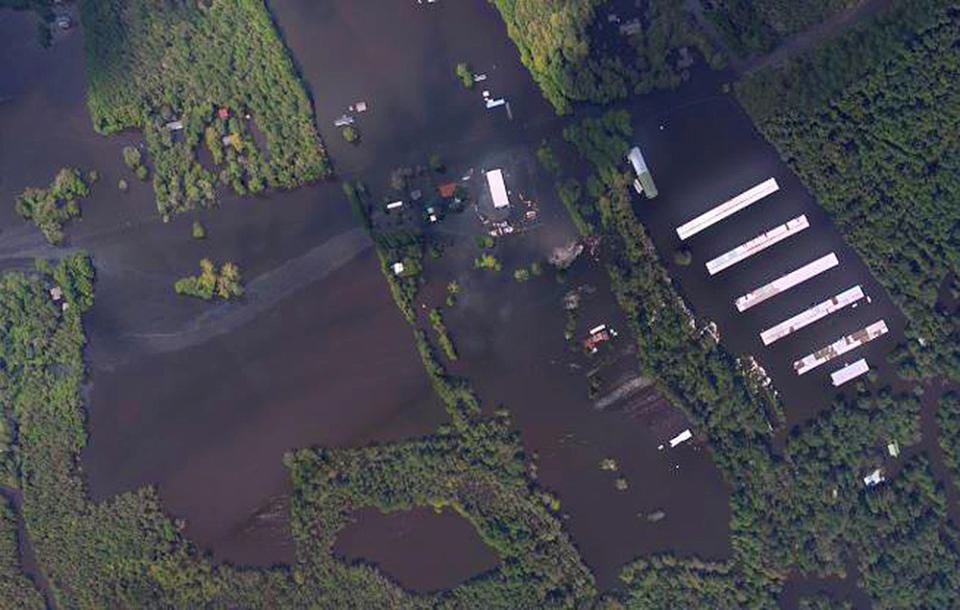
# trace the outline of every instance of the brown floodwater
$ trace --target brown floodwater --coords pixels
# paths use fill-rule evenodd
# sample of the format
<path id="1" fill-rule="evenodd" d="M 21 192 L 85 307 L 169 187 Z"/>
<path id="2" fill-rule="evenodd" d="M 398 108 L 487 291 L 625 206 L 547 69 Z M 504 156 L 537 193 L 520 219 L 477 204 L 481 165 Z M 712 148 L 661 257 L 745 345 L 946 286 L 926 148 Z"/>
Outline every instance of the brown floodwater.
<path id="1" fill-rule="evenodd" d="M 187 521 L 187 534 L 218 558 L 258 564 L 292 560 L 291 544 L 283 516 L 288 482 L 280 461 L 283 451 L 302 445 L 352 445 L 424 435 L 446 418 L 426 380 L 407 328 L 392 302 L 370 247 L 334 183 L 244 199 L 224 194 L 219 209 L 186 214 L 165 225 L 157 216 L 150 185 L 138 183 L 121 164 L 121 148 L 143 139 L 133 132 L 106 138 L 93 133 L 85 107 L 81 28 L 68 32 L 47 52 L 36 47 L 33 17 L 0 10 L 0 200 L 9 202 L 26 186 L 44 186 L 63 164 L 100 171 L 101 180 L 68 231 L 68 247 L 90 250 L 98 269 L 97 303 L 85 320 L 90 337 L 89 446 L 81 462 L 96 498 L 155 483 L 169 511 Z M 542 204 L 537 229 L 505 240 L 496 253 L 505 263 L 501 275 L 472 270 L 478 224 L 470 212 L 448 219 L 434 234 L 450 243 L 442 259 L 428 262 L 422 301 L 438 305 L 445 283 L 456 278 L 465 288 L 459 305 L 444 314 L 462 358 L 451 370 L 469 376 L 488 408 L 509 408 L 528 450 L 537 456 L 541 485 L 559 495 L 564 523 L 603 588 L 615 587 L 617 567 L 639 555 L 662 550 L 721 560 L 729 555 L 729 490 L 699 441 L 661 452 L 657 447 L 688 424 L 650 387 L 602 410 L 587 393 L 586 372 L 598 364 L 564 342 L 562 298 L 572 288 L 590 287 L 581 306 L 578 333 L 603 322 L 625 330 L 602 264 L 583 256 L 560 285 L 551 271 L 520 285 L 511 270 L 546 256 L 575 233 L 532 155 L 543 138 L 557 139 L 561 125 L 524 69 L 497 13 L 485 0 L 434 3 L 273 1 L 269 4 L 313 98 L 321 132 L 343 177 L 365 179 L 377 198 L 386 197 L 389 170 L 441 154 L 454 179 L 466 171 L 502 165 L 516 168 L 522 190 Z M 753 353 L 770 373 L 785 399 L 790 424 L 803 422 L 830 404 L 829 365 L 797 379 L 792 361 L 882 316 L 892 332 L 861 350 L 883 382 L 893 376 L 883 357 L 902 336 L 903 319 L 834 227 L 733 101 L 716 93 L 723 76 L 696 72 L 693 82 L 677 92 L 650 95 L 631 103 L 637 135 L 661 195 L 636 207 L 694 312 L 718 323 L 725 346 L 737 353 Z M 363 513 L 338 541 L 338 553 L 374 562 L 409 589 L 424 590 L 451 586 L 491 567 L 495 559 L 464 520 L 417 511 L 387 515 Z M 240 263 L 248 282 L 248 296 L 239 304 L 209 304 L 176 297 L 170 287 L 176 278 L 193 272 L 203 256 Z M 772 175 L 780 182 L 781 192 L 690 240 L 693 265 L 674 266 L 675 226 Z M 874 302 L 839 313 L 765 349 L 759 331 L 856 283 L 861 284 Z M 801 212 L 812 221 L 807 232 L 715 277 L 707 277 L 704 261 Z M 744 314 L 737 313 L 732 300 L 748 290 L 832 249 L 841 266 Z M 6 205 L 0 207 L 0 267 L 20 267 L 31 257 L 58 253 Z M 636 372 L 630 338 L 622 335 L 600 368 L 605 393 Z M 357 117 L 362 143 L 348 146 L 331 122 L 362 99 L 370 109 Z M 462 60 L 489 78 L 468 91 L 456 80 L 452 67 Z M 509 99 L 512 116 L 483 108 L 482 90 Z M 598 468 L 604 458 L 614 458 L 629 488 L 615 489 L 616 474 Z M 209 238 L 191 240 L 190 221 L 202 219 Z M 120 177 L 132 183 L 128 194 L 115 188 Z"/>
<path id="2" fill-rule="evenodd" d="M 458 514 L 448 509 L 437 512 L 432 508 L 423 507 L 405 511 L 383 513 L 376 509 L 366 509 L 356 512 L 352 517 L 354 521 L 340 532 L 334 547 L 334 553 L 349 562 L 367 562 L 375 560 L 377 567 L 408 590 L 423 592 L 449 588 L 496 567 L 500 561 L 497 554 L 483 542 L 470 522 Z"/>

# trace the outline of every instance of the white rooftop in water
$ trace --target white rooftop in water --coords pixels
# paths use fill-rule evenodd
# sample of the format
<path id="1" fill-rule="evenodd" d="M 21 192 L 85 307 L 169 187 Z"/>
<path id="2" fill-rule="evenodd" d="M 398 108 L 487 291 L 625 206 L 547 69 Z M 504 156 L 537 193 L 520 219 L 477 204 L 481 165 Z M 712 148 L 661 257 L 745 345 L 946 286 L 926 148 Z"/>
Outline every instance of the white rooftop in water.
<path id="1" fill-rule="evenodd" d="M 681 240 L 685 240 L 717 223 L 773 193 L 780 189 L 774 177 L 769 179 L 717 206 L 677 228 L 677 233 Z"/>
<path id="2" fill-rule="evenodd" d="M 895 440 L 888 443 L 887 448 L 888 452 L 891 457 L 898 457 L 900 454 L 900 448 L 898 442 Z"/>
<path id="3" fill-rule="evenodd" d="M 401 208 L 403 205 L 403 201 L 396 201 L 389 203 L 386 205 L 386 209 L 391 210 Z"/>
<path id="4" fill-rule="evenodd" d="M 706 263 L 707 269 L 711 276 L 724 270 L 804 230 L 810 226 L 805 214 L 794 218 L 755 237 Z"/>
<path id="5" fill-rule="evenodd" d="M 854 350 L 889 331 L 883 319 L 869 325 L 862 329 L 843 337 L 831 344 L 794 362 L 794 368 L 798 375 L 802 375 L 839 356 Z"/>
<path id="6" fill-rule="evenodd" d="M 393 263 L 392 268 L 394 272 L 396 275 L 400 275 L 404 270 L 404 266 L 402 262 L 395 262 L 397 263 Z"/>
<path id="7" fill-rule="evenodd" d="M 885 479 L 880 468 L 877 468 L 863 479 L 864 484 L 869 487 L 874 486 L 884 481 Z"/>
<path id="8" fill-rule="evenodd" d="M 606 329 L 605 323 L 597 326 L 589 331 L 589 335 L 593 335 L 602 331 Z"/>
<path id="9" fill-rule="evenodd" d="M 690 429 L 686 429 L 675 437 L 669 441 L 670 447 L 672 448 L 692 438 L 693 437 L 692 433 Z"/>
<path id="10" fill-rule="evenodd" d="M 838 370 L 831 373 L 831 379 L 833 386 L 838 387 L 868 372 L 869 366 L 865 359 L 861 358 L 855 362 L 847 365 Z"/>
<path id="11" fill-rule="evenodd" d="M 865 296 L 860 286 L 857 285 L 790 318 L 760 333 L 764 345 L 769 345 L 844 308 L 860 300 Z"/>
<path id="12" fill-rule="evenodd" d="M 742 312 L 766 300 L 784 292 L 838 265 L 839 262 L 835 253 L 831 253 L 813 261 L 738 298 L 735 303 L 738 310 Z"/>
<path id="13" fill-rule="evenodd" d="M 509 206 L 509 200 L 501 169 L 496 169 L 486 173 L 486 177 L 493 201 L 494 207 L 498 209 Z"/>

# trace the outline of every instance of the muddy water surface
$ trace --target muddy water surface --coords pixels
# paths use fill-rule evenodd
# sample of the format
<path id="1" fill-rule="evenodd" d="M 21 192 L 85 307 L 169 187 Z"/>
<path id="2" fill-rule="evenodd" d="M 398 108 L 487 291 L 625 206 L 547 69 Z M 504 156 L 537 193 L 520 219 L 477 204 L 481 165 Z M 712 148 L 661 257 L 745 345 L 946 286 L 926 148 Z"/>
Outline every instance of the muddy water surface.
<path id="1" fill-rule="evenodd" d="M 383 513 L 375 509 L 360 510 L 352 517 L 356 520 L 341 532 L 334 547 L 334 553 L 349 561 L 371 561 L 374 557 L 379 568 L 406 588 L 420 593 L 453 586 L 495 567 L 500 562 L 496 553 L 482 541 L 468 520 L 449 510 L 438 512 L 431 508 L 417 508 L 409 511 Z M 463 552 L 466 546 L 470 552 Z"/>

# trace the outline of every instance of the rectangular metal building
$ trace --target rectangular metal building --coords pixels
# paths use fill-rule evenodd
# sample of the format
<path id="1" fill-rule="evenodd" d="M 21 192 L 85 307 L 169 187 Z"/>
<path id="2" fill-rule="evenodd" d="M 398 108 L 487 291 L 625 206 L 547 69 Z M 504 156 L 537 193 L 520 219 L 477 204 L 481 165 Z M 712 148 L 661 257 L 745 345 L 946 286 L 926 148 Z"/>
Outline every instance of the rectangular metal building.
<path id="1" fill-rule="evenodd" d="M 773 193 L 779 190 L 779 185 L 773 177 L 763 182 L 700 215 L 677 228 L 677 233 L 681 240 L 685 240 L 717 223 Z"/>
<path id="2" fill-rule="evenodd" d="M 637 176 L 636 181 L 647 198 L 653 199 L 658 195 L 658 191 L 652 178 L 652 175 L 639 148 L 640 147 L 633 147 L 627 156 Z"/>
<path id="3" fill-rule="evenodd" d="M 809 227 L 809 223 L 805 215 L 801 215 L 788 221 L 784 224 L 773 228 L 759 235 L 729 251 L 707 262 L 706 266 L 709 273 L 713 275 L 738 263 L 804 230 Z"/>
<path id="4" fill-rule="evenodd" d="M 888 328 L 882 319 L 856 332 L 852 333 L 817 351 L 801 359 L 794 362 L 794 368 L 798 375 L 802 375 L 839 356 L 854 350 L 878 337 L 888 333 Z"/>
<path id="5" fill-rule="evenodd" d="M 486 173 L 486 177 L 493 201 L 494 207 L 498 209 L 509 206 L 509 200 L 501 169 L 496 169 Z"/>
<path id="6" fill-rule="evenodd" d="M 764 345 L 768 345 L 820 320 L 860 300 L 865 296 L 860 286 L 857 285 L 790 318 L 764 331 L 760 335 Z"/>
<path id="7" fill-rule="evenodd" d="M 830 374 L 833 386 L 838 387 L 868 372 L 869 367 L 865 359 L 861 358 L 855 362 L 847 365 L 836 371 Z"/>
<path id="8" fill-rule="evenodd" d="M 742 312 L 766 300 L 784 292 L 840 264 L 837 257 L 833 252 L 813 261 L 736 299 L 735 304 L 738 310 Z"/>

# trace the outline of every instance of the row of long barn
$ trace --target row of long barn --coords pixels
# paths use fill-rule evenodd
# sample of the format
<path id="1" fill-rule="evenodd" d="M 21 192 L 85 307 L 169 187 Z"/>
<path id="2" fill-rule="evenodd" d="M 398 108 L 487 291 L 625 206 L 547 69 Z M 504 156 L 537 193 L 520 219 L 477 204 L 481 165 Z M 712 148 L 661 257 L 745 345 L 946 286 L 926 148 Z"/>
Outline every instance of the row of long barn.
<path id="1" fill-rule="evenodd" d="M 847 307 L 855 307 L 863 300 L 871 302 L 859 284 L 846 288 L 828 299 L 797 313 L 761 332 L 760 337 L 765 347 L 799 330 L 810 326 Z M 709 275 L 714 276 L 781 242 L 786 242 L 811 227 L 806 215 L 802 214 L 748 239 L 731 250 L 719 254 L 705 264 Z M 736 309 L 742 313 L 767 300 L 775 297 L 839 265 L 839 261 L 834 251 L 821 255 L 776 279 L 758 287 L 735 300 Z M 779 186 L 775 178 L 770 178 L 679 226 L 676 230 L 681 242 L 708 230 L 716 224 L 753 205 L 779 190 Z M 793 368 L 798 375 L 803 375 L 852 352 L 888 331 L 885 321 L 881 319 L 793 361 Z M 834 386 L 839 386 L 868 372 L 869 367 L 865 359 L 861 358 L 831 371 L 831 380 Z"/>

